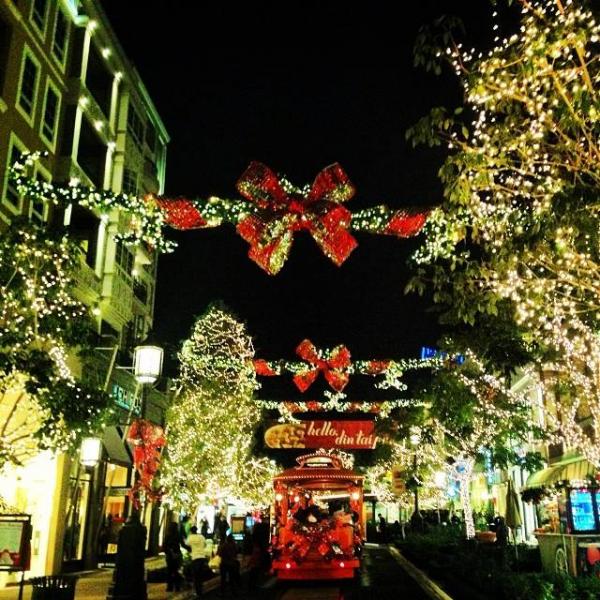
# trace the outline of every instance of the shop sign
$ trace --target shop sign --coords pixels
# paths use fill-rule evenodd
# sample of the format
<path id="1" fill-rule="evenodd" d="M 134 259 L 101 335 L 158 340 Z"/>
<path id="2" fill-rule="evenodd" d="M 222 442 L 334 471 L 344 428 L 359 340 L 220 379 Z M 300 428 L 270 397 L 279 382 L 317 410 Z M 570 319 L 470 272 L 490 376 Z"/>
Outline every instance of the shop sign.
<path id="1" fill-rule="evenodd" d="M 29 570 L 30 552 L 31 527 L 29 515 L 0 515 L 0 570 L 17 571 Z"/>
<path id="2" fill-rule="evenodd" d="M 139 413 L 139 408 L 137 405 L 136 397 L 134 392 L 126 389 L 119 385 L 120 384 L 113 383 L 111 391 L 111 395 L 116 405 L 127 410 L 131 410 L 132 404 L 134 407 L 134 412 Z"/>
<path id="3" fill-rule="evenodd" d="M 374 432 L 374 421 L 342 421 L 320 420 L 307 420 L 294 423 L 274 424 L 265 431 L 264 440 L 267 447 L 272 448 L 329 448 L 352 449 L 375 449 L 377 438 Z"/>

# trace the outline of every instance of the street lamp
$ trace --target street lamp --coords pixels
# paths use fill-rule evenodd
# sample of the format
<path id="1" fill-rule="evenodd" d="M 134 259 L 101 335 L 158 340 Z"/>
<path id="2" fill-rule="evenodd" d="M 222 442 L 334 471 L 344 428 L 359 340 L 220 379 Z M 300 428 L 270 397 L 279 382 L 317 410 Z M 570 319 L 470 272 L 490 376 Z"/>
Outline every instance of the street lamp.
<path id="1" fill-rule="evenodd" d="M 139 510 L 134 506 L 127 521 L 119 533 L 117 554 L 113 582 L 107 596 L 107 600 L 147 600 L 147 591 L 144 564 L 147 528 L 140 521 Z M 136 380 L 141 386 L 141 395 L 140 418 L 145 419 L 146 386 L 154 383 L 161 376 L 163 357 L 163 349 L 154 345 L 144 345 L 134 348 L 133 371 Z M 139 476 L 136 469 L 135 478 Z"/>
<path id="2" fill-rule="evenodd" d="M 417 447 L 421 441 L 421 433 L 420 428 L 415 426 L 416 427 L 411 427 L 409 439 L 410 443 L 413 447 L 414 454 L 413 455 L 413 469 L 414 491 L 414 497 L 415 501 L 414 506 L 414 511 L 410 519 L 412 531 L 418 532 L 422 532 L 424 528 L 423 518 L 419 509 L 418 486 L 419 488 L 417 477 Z"/>
<path id="3" fill-rule="evenodd" d="M 150 384 L 155 382 L 161 374 L 163 358 L 163 349 L 157 346 L 151 345 L 145 345 L 143 346 L 137 346 L 134 350 L 133 368 L 136 380 L 141 384 Z M 142 418 L 145 416 L 142 412 Z"/>
<path id="4" fill-rule="evenodd" d="M 82 466 L 94 468 L 99 462 L 101 458 L 102 448 L 102 442 L 99 438 L 93 437 L 87 437 L 82 440 L 80 452 L 80 462 Z"/>

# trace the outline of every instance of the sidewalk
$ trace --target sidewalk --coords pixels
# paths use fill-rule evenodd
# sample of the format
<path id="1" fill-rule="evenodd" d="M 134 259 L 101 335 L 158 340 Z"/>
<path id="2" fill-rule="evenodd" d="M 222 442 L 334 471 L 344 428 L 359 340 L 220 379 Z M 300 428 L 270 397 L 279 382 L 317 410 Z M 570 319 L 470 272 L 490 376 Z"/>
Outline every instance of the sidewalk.
<path id="1" fill-rule="evenodd" d="M 76 587 L 75 600 L 106 600 L 107 593 L 112 579 L 113 568 L 103 568 L 97 570 L 77 574 L 79 578 Z M 186 600 L 194 596 L 191 589 L 186 589 L 181 592 L 166 592 L 166 583 L 148 583 L 147 587 L 148 591 L 148 600 Z M 18 585 L 0 589 L 0 600 L 17 600 L 19 591 Z M 166 564 L 163 556 L 145 559 L 146 570 L 160 568 Z M 24 587 L 23 600 L 30 600 L 32 589 L 27 583 Z M 211 579 L 207 584 L 213 583 Z M 218 576 L 214 577 L 218 582 Z"/>

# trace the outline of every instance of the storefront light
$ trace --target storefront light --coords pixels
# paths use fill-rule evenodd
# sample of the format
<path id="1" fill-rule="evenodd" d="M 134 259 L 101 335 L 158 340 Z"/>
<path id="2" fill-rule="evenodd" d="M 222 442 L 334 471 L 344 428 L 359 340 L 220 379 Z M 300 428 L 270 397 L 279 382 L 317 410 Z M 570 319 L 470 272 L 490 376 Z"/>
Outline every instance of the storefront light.
<path id="1" fill-rule="evenodd" d="M 134 372 L 136 380 L 140 383 L 154 383 L 161 374 L 163 358 L 163 349 L 157 346 L 137 346 L 134 351 Z"/>
<path id="2" fill-rule="evenodd" d="M 356 501 L 359 500 L 360 496 L 360 493 L 355 491 L 356 492 L 352 492 L 352 496 L 351 494 L 352 500 Z"/>
<path id="3" fill-rule="evenodd" d="M 283 497 L 281 493 L 277 493 L 275 497 L 275 498 L 277 502 L 281 502 L 283 498 Z"/>
<path id="4" fill-rule="evenodd" d="M 87 437 L 82 440 L 80 455 L 80 461 L 83 466 L 90 467 L 95 467 L 100 460 L 102 451 L 102 443 L 99 438 L 91 437 Z"/>

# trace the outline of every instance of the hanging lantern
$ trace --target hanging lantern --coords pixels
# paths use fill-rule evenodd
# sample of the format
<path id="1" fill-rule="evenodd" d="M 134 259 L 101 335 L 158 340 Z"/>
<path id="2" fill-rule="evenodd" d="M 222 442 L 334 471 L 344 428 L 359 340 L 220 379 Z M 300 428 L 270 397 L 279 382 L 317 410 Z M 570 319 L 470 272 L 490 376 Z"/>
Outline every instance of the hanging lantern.
<path id="1" fill-rule="evenodd" d="M 80 461 L 83 466 L 88 467 L 95 467 L 101 459 L 102 451 L 102 443 L 100 438 L 92 437 L 87 437 L 82 440 L 80 455 Z"/>
<path id="2" fill-rule="evenodd" d="M 163 354 L 163 349 L 157 346 L 137 346 L 134 351 L 134 372 L 136 380 L 140 383 L 154 383 L 160 375 L 162 370 Z"/>

